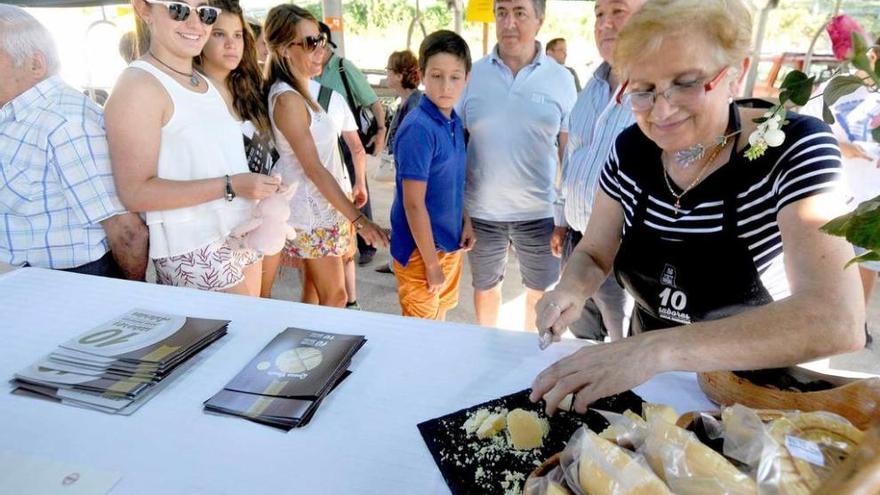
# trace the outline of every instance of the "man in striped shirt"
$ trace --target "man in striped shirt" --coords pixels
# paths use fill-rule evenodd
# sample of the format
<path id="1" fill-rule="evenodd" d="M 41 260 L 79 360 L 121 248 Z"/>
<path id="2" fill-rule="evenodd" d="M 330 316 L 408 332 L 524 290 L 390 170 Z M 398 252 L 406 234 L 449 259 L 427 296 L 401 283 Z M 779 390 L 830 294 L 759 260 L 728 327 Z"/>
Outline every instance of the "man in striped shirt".
<path id="1" fill-rule="evenodd" d="M 139 217 L 124 210 L 115 193 L 101 109 L 80 92 L 65 84 L 57 75 L 59 64 L 51 34 L 35 19 L 19 7 L 0 5 L 0 155 L 0 262 L 18 266 L 34 266 L 97 275 L 144 280 L 147 261 L 147 229 Z"/>
<path id="2" fill-rule="evenodd" d="M 564 264 L 586 230 L 599 177 L 615 139 L 621 131 L 636 122 L 630 109 L 615 102 L 613 97 L 619 84 L 612 68 L 612 58 L 617 34 L 632 14 L 641 7 L 644 0 L 597 0 L 595 6 L 596 21 L 594 28 L 595 43 L 603 60 L 581 93 L 570 115 L 568 143 L 563 161 L 563 177 L 554 219 L 556 227 L 551 240 L 551 246 L 555 255 L 562 256 Z M 607 333 L 613 341 L 622 338 L 632 301 L 612 275 L 607 278 L 594 297 L 588 300 L 583 317 L 570 328 L 576 336 L 601 340 Z"/>

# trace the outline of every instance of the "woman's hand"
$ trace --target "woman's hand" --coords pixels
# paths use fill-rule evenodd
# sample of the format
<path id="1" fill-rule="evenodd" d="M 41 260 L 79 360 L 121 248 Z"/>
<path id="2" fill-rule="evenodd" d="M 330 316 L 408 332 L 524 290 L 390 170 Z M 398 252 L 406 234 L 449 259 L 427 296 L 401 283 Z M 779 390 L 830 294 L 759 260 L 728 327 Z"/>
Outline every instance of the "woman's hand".
<path id="1" fill-rule="evenodd" d="M 363 222 L 361 227 L 357 232 L 364 240 L 368 244 L 375 247 L 379 246 L 386 247 L 388 246 L 389 238 L 387 232 L 375 223 L 365 217 L 361 217 L 359 222 Z"/>
<path id="2" fill-rule="evenodd" d="M 553 341 L 559 341 L 562 334 L 567 330 L 568 326 L 580 318 L 585 300 L 570 291 L 557 286 L 557 289 L 546 292 L 536 305 L 536 324 L 539 334 L 550 331 L 553 336 Z"/>
<path id="3" fill-rule="evenodd" d="M 368 194 L 367 189 L 365 183 L 360 181 L 356 181 L 352 189 L 352 193 L 353 201 L 356 207 L 359 208 L 363 207 L 368 201 Z"/>
<path id="4" fill-rule="evenodd" d="M 281 187 L 281 181 L 279 177 L 253 173 L 242 173 L 230 176 L 231 185 L 236 196 L 242 197 L 247 199 L 260 200 L 272 195 Z"/>
<path id="5" fill-rule="evenodd" d="M 613 343 L 587 345 L 575 353 L 562 359 L 540 373 L 533 382 L 530 400 L 536 402 L 543 398 L 546 402 L 546 414 L 552 415 L 563 398 L 570 393 L 575 393 L 573 407 L 579 413 L 583 414 L 589 405 L 598 399 L 628 390 L 641 384 L 653 377 L 658 371 L 659 352 L 652 351 L 647 339 L 634 337 Z"/>
<path id="6" fill-rule="evenodd" d="M 463 223 L 462 233 L 460 241 L 460 248 L 464 251 L 470 251 L 474 246 L 476 242 L 476 238 L 471 221 L 469 217 L 465 216 Z"/>
<path id="7" fill-rule="evenodd" d="M 445 277 L 439 264 L 432 265 L 426 265 L 426 282 L 428 290 L 431 294 L 438 294 L 445 282 Z"/>

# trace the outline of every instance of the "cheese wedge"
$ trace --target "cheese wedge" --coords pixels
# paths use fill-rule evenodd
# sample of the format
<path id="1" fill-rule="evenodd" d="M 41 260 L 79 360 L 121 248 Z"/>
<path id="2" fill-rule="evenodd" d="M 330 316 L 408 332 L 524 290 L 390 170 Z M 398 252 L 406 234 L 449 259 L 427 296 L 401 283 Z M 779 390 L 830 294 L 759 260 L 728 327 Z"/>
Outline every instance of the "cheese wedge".
<path id="1" fill-rule="evenodd" d="M 507 430 L 514 448 L 518 450 L 525 450 L 543 447 L 543 439 L 549 430 L 549 425 L 546 420 L 538 417 L 537 413 L 520 409 L 516 409 L 508 413 L 506 420 L 507 426 Z"/>
<path id="2" fill-rule="evenodd" d="M 492 437 L 505 428 L 507 411 L 504 410 L 500 412 L 488 414 L 488 416 L 477 429 L 476 434 L 478 438 L 483 439 L 491 438 Z"/>
<path id="3" fill-rule="evenodd" d="M 589 495 L 673 495 L 663 482 L 652 472 L 641 465 L 629 456 L 625 450 L 591 432 L 587 432 L 584 438 L 578 468 L 578 477 L 582 490 Z"/>

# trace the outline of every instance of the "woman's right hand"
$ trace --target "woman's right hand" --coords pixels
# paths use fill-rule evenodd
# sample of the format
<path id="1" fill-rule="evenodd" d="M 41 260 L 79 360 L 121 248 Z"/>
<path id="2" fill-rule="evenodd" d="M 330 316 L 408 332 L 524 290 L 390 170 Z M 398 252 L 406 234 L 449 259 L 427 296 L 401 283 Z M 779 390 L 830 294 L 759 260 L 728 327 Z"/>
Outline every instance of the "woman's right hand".
<path id="1" fill-rule="evenodd" d="M 278 191 L 281 185 L 281 181 L 279 177 L 253 173 L 243 173 L 230 176 L 232 188 L 236 195 L 247 199 L 262 200 Z"/>
<path id="2" fill-rule="evenodd" d="M 560 287 L 545 293 L 536 305 L 536 326 L 540 335 L 548 331 L 552 333 L 553 341 L 559 341 L 563 333 L 567 330 L 568 326 L 580 318 L 585 302 L 572 292 Z"/>
<path id="3" fill-rule="evenodd" d="M 389 243 L 388 233 L 372 221 L 362 216 L 363 225 L 357 232 L 369 246 L 377 247 L 380 245 L 383 247 L 387 247 Z"/>

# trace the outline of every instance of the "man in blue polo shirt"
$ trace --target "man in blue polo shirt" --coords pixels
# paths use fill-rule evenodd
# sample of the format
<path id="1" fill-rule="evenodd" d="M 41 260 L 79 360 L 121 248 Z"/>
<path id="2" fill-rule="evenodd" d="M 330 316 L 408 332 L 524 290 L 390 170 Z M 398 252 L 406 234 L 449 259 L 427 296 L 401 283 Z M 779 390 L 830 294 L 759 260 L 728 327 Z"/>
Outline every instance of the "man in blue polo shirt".
<path id="1" fill-rule="evenodd" d="M 550 251 L 550 239 L 554 229 L 555 180 L 559 166 L 559 155 L 567 139 L 566 119 L 576 100 L 574 81 L 570 73 L 546 55 L 536 37 L 544 19 L 545 0 L 495 0 L 495 11 L 497 44 L 489 55 L 474 64 L 470 81 L 457 110 L 469 135 L 465 207 L 472 219 L 477 242 L 469 257 L 473 280 L 475 308 L 478 324 L 495 327 L 501 304 L 501 284 L 506 266 L 508 248 L 512 244 L 516 252 L 527 294 L 524 328 L 535 329 L 534 305 L 545 291 L 558 280 L 560 269 L 559 259 Z"/>

